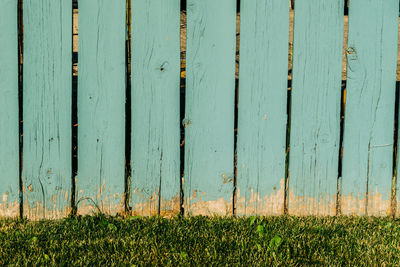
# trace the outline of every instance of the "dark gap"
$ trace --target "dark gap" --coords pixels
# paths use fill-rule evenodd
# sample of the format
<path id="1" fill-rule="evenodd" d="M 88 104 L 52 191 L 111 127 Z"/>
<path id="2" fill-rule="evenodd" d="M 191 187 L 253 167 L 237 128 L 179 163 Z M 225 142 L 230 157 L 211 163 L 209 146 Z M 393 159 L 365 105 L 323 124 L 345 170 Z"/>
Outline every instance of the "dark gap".
<path id="1" fill-rule="evenodd" d="M 235 98 L 234 109 L 234 162 L 233 185 L 234 183 L 233 191 L 232 204 L 233 206 L 232 211 L 234 217 L 236 215 L 237 201 L 237 145 L 238 123 L 238 116 L 239 94 L 239 75 L 240 53 L 240 7 L 241 1 L 237 0 L 236 23 L 236 42 L 235 65 L 235 93 L 234 100 Z"/>
<path id="2" fill-rule="evenodd" d="M 126 91 L 125 114 L 125 168 L 124 191 L 124 200 L 125 212 L 129 215 L 132 209 L 130 205 L 131 174 L 131 129 L 132 131 L 131 118 L 132 114 L 131 107 L 131 1 L 127 1 L 127 26 L 126 51 Z"/>
<path id="3" fill-rule="evenodd" d="M 292 84 L 292 80 L 288 80 L 287 102 L 287 114 L 286 135 L 286 150 L 285 171 L 285 183 L 284 204 L 284 214 L 288 214 L 288 204 L 289 199 L 288 195 L 289 191 L 289 165 L 290 145 L 290 137 L 291 117 L 291 104 Z"/>
<path id="4" fill-rule="evenodd" d="M 398 154 L 399 144 L 398 140 L 399 136 L 399 112 L 400 112 L 399 108 L 400 87 L 400 83 L 398 75 L 400 70 L 399 67 L 399 62 L 400 58 L 398 53 L 397 57 L 396 80 L 395 98 L 394 121 L 394 129 L 393 152 L 393 167 L 392 176 L 391 199 L 391 216 L 395 218 L 397 211 L 397 181 L 398 183 L 397 174 L 397 168 L 399 163 L 398 160 Z"/>
<path id="5" fill-rule="evenodd" d="M 23 160 L 23 100 L 23 0 L 18 0 L 18 14 L 17 12 L 18 28 L 18 101 L 19 109 L 18 113 L 19 127 L 19 215 L 20 219 L 23 219 L 23 182 L 22 178 Z"/>
<path id="6" fill-rule="evenodd" d="M 343 153 L 343 144 L 344 130 L 345 108 L 345 98 L 347 81 L 342 79 L 341 92 L 340 114 L 340 134 L 339 143 L 338 164 L 338 171 L 337 188 L 337 192 L 336 211 L 336 215 L 341 215 L 341 193 L 342 175 Z"/>
<path id="7" fill-rule="evenodd" d="M 341 215 L 342 212 L 341 207 L 341 202 L 342 178 L 343 154 L 343 146 L 345 119 L 346 90 L 347 84 L 347 68 L 345 68 L 347 61 L 346 57 L 347 49 L 347 43 L 348 35 L 345 34 L 348 33 L 348 0 L 344 0 L 344 14 L 343 21 L 344 19 L 343 46 L 343 52 L 342 56 L 344 60 L 342 64 L 342 80 L 341 87 L 340 110 L 340 133 L 339 142 L 338 165 L 337 189 L 336 200 L 336 215 Z M 347 25 L 346 22 L 346 16 L 347 18 Z"/>
<path id="8" fill-rule="evenodd" d="M 293 55 L 293 33 L 294 23 L 292 13 L 293 11 L 289 10 L 290 14 L 289 15 L 289 36 L 288 59 L 288 70 L 287 93 L 287 109 L 286 138 L 286 145 L 285 172 L 284 195 L 284 204 L 283 213 L 288 215 L 289 195 L 288 197 L 289 189 L 289 167 L 290 145 L 290 139 L 291 117 L 291 108 L 292 86 L 292 77 Z M 292 9 L 294 9 L 294 0 L 291 0 L 290 7 Z"/>
<path id="9" fill-rule="evenodd" d="M 72 97 L 71 120 L 72 136 L 71 143 L 71 171 L 72 175 L 71 192 L 71 215 L 75 217 L 77 213 L 76 198 L 76 179 L 78 171 L 78 108 L 77 104 L 78 96 L 77 98 L 78 90 L 78 53 L 76 49 L 74 49 L 74 41 L 78 34 L 75 30 L 76 27 L 75 22 L 75 13 L 77 17 L 78 7 L 78 0 L 72 0 L 72 26 L 73 40 L 71 50 L 72 48 Z"/>
<path id="10" fill-rule="evenodd" d="M 392 179 L 391 200 L 391 214 L 394 218 L 396 216 L 397 204 L 396 198 L 397 194 L 397 168 L 398 160 L 397 162 L 398 152 L 398 136 L 399 118 L 398 113 L 399 115 L 399 99 L 400 93 L 399 95 L 400 87 L 400 82 L 396 81 L 395 101 L 394 124 L 394 132 L 393 159 L 393 172 Z"/>
<path id="11" fill-rule="evenodd" d="M 233 193 L 233 216 L 237 215 L 236 214 L 237 202 L 236 204 L 237 198 L 237 143 L 238 123 L 238 114 L 239 94 L 239 80 L 237 77 L 235 80 L 235 94 L 234 115 L 234 175 L 233 180 L 234 184 Z"/>
<path id="12" fill-rule="evenodd" d="M 186 80 L 186 76 L 185 72 L 186 68 L 186 44 L 182 42 L 183 39 L 186 40 L 186 31 L 187 27 L 186 10 L 187 5 L 186 0 L 181 1 L 180 26 L 180 33 L 181 39 L 180 37 L 181 42 L 180 47 L 181 55 L 180 64 L 181 62 L 180 95 L 180 120 L 182 123 L 180 123 L 180 136 L 181 140 L 180 147 L 180 204 L 180 214 L 184 216 L 184 174 L 185 152 L 185 131 L 183 123 L 185 117 L 185 102 Z"/>

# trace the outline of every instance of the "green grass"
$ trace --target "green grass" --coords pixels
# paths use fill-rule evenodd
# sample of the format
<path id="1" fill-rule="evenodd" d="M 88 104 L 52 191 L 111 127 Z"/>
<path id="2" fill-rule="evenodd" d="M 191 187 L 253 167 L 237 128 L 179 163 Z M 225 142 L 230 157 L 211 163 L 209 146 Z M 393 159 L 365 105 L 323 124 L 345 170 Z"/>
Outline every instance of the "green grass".
<path id="1" fill-rule="evenodd" d="M 54 221 L 44 221 L 36 222 L 12 220 L 0 220 L 0 265 L 109 265 L 203 265 L 207 264 L 226 265 L 341 265 L 400 265 L 400 220 L 387 218 L 313 217 L 300 218 L 287 216 L 262 218 L 213 218 L 197 217 L 165 219 L 159 217 L 147 218 L 130 217 L 126 218 L 98 216 L 92 217 L 87 216 Z"/>

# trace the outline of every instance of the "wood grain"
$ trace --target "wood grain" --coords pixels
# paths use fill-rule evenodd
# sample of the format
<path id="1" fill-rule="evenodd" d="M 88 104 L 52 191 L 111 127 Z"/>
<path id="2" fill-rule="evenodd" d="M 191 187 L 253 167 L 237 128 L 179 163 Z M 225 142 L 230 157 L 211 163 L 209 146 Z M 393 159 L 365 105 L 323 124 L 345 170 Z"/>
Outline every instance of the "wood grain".
<path id="1" fill-rule="evenodd" d="M 287 111 L 287 87 L 289 28 L 289 2 L 278 0 L 241 1 L 240 50 L 239 91 L 237 161 L 237 215 L 275 215 L 282 214 L 284 210 L 286 137 Z"/>
<path id="2" fill-rule="evenodd" d="M 70 1 L 60 0 L 23 0 L 24 10 L 23 16 L 24 24 L 24 69 L 23 94 L 24 98 L 23 107 L 24 131 L 23 144 L 23 172 L 22 176 L 24 185 L 24 216 L 33 219 L 45 219 L 64 217 L 69 213 L 71 190 L 71 103 L 72 65 L 72 6 Z"/>
<path id="3" fill-rule="evenodd" d="M 132 130 L 132 147 L 131 151 L 132 169 L 132 190 L 131 194 L 133 213 L 147 216 L 157 214 L 172 216 L 180 212 L 180 201 L 179 197 L 180 189 L 180 53 L 179 49 L 180 39 L 180 0 L 140 0 L 132 2 Z"/>
<path id="4" fill-rule="evenodd" d="M 87 0 L 79 2 L 79 52 L 78 75 L 78 167 L 77 188 L 78 214 L 86 214 L 99 211 L 109 214 L 114 214 L 124 211 L 123 198 L 124 190 L 125 156 L 125 67 L 126 0 L 111 1 L 105 0 Z"/>
<path id="5" fill-rule="evenodd" d="M 19 214 L 19 169 L 18 108 L 18 40 L 17 15 L 17 1 L 11 0 L 4 0 L 0 2 L 0 38 L 1 42 L 0 57 L 0 127 L 0 217 L 17 217 Z"/>
<path id="6" fill-rule="evenodd" d="M 398 18 L 399 0 L 394 0 L 350 0 L 348 45 L 347 54 L 348 74 L 346 102 L 344 142 L 343 149 L 343 170 L 341 208 L 343 214 L 366 215 L 388 215 L 390 211 L 392 177 L 393 165 L 393 146 L 395 91 L 398 30 Z"/>
<path id="7" fill-rule="evenodd" d="M 289 213 L 295 215 L 334 215 L 336 211 L 336 201 L 338 170 L 338 162 L 340 127 L 341 67 L 341 60 L 343 40 L 343 0 L 310 0 L 296 2 L 294 25 L 293 78 L 291 115 L 289 181 Z"/>
<path id="8" fill-rule="evenodd" d="M 234 143 L 234 101 L 235 79 L 235 64 L 236 0 L 206 0 L 202 1 L 190 0 L 187 3 L 187 38 L 186 85 L 186 108 L 184 124 L 185 128 L 185 166 L 184 175 L 185 213 L 194 215 L 198 214 L 209 215 L 215 214 L 222 215 L 232 214 Z"/>

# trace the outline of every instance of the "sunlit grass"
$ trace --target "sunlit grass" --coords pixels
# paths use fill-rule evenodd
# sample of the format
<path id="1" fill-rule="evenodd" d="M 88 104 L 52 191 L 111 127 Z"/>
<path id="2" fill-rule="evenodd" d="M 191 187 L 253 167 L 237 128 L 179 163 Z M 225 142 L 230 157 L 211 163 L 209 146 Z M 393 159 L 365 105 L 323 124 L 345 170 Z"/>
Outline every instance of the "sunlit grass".
<path id="1" fill-rule="evenodd" d="M 110 265 L 203 265 L 207 264 L 230 265 L 307 265 L 311 264 L 324 265 L 396 265 L 400 263 L 400 220 L 387 218 L 315 217 L 306 217 L 300 218 L 287 216 L 262 218 L 213 218 L 197 217 L 165 219 L 158 217 L 146 218 L 130 217 L 126 218 L 98 216 L 89 216 L 53 221 L 34 222 L 11 220 L 0 220 L 0 265 L 14 264 L 19 265 Z"/>

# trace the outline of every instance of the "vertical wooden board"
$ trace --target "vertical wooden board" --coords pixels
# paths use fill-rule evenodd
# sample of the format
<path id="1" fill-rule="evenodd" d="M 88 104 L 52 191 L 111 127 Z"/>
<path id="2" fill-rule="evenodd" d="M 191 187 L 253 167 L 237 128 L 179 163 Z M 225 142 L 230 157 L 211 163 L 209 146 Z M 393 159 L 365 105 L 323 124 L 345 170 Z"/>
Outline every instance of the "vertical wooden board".
<path id="1" fill-rule="evenodd" d="M 289 40 L 289 1 L 275 0 L 241 1 L 240 51 L 238 137 L 237 150 L 237 215 L 274 215 L 283 214 L 285 186 L 285 151 L 286 147 L 287 101 L 288 44 Z"/>
<path id="2" fill-rule="evenodd" d="M 77 192 L 78 214 L 86 214 L 99 211 L 109 214 L 114 214 L 125 211 L 123 203 L 125 167 L 125 72 L 126 0 L 115 1 L 101 0 L 87 0 L 79 2 L 79 19 L 78 104 L 78 165 Z"/>
<path id="3" fill-rule="evenodd" d="M 391 191 L 393 164 L 393 139 L 396 69 L 398 29 L 398 18 L 399 0 L 351 0 L 349 14 L 349 28 L 347 58 L 348 70 L 343 153 L 343 160 L 341 210 L 343 214 L 372 215 L 386 215 L 390 213 Z"/>
<path id="4" fill-rule="evenodd" d="M 187 56 L 186 69 L 187 79 L 186 83 L 185 128 L 185 164 L 184 177 L 185 213 L 193 215 L 199 214 L 206 215 L 227 215 L 232 213 L 234 142 L 234 116 L 235 60 L 236 0 L 205 0 L 201 1 L 193 0 L 187 0 Z"/>
<path id="5" fill-rule="evenodd" d="M 132 169 L 132 206 L 134 214 L 145 215 L 152 215 L 156 214 L 167 215 L 179 214 L 180 208 L 180 201 L 179 197 L 180 185 L 180 72 L 180 0 L 138 0 L 132 2 L 132 119 L 132 147 L 131 151 Z"/>
<path id="6" fill-rule="evenodd" d="M 0 50 L 0 103 L 0 217 L 17 217 L 19 213 L 19 203 L 18 199 L 19 193 L 19 158 L 18 154 L 19 150 L 18 134 L 18 52 L 17 1 L 11 0 L 4 0 L 0 2 L 0 38 L 2 47 Z"/>
<path id="7" fill-rule="evenodd" d="M 31 219 L 46 219 L 62 217 L 67 215 L 69 211 L 71 194 L 71 93 L 72 75 L 71 71 L 72 61 L 72 6 L 71 1 L 59 0 L 24 0 L 23 4 L 24 10 L 23 14 L 24 24 L 24 46 L 23 117 L 24 121 L 23 154 L 24 211 L 24 215 Z"/>
<path id="8" fill-rule="evenodd" d="M 294 25 L 294 50 L 292 100 L 291 113 L 289 181 L 289 213 L 295 215 L 335 215 L 336 204 L 340 126 L 341 69 L 342 62 L 343 28 L 344 21 L 343 16 L 343 0 L 301 0 L 296 2 Z"/>

